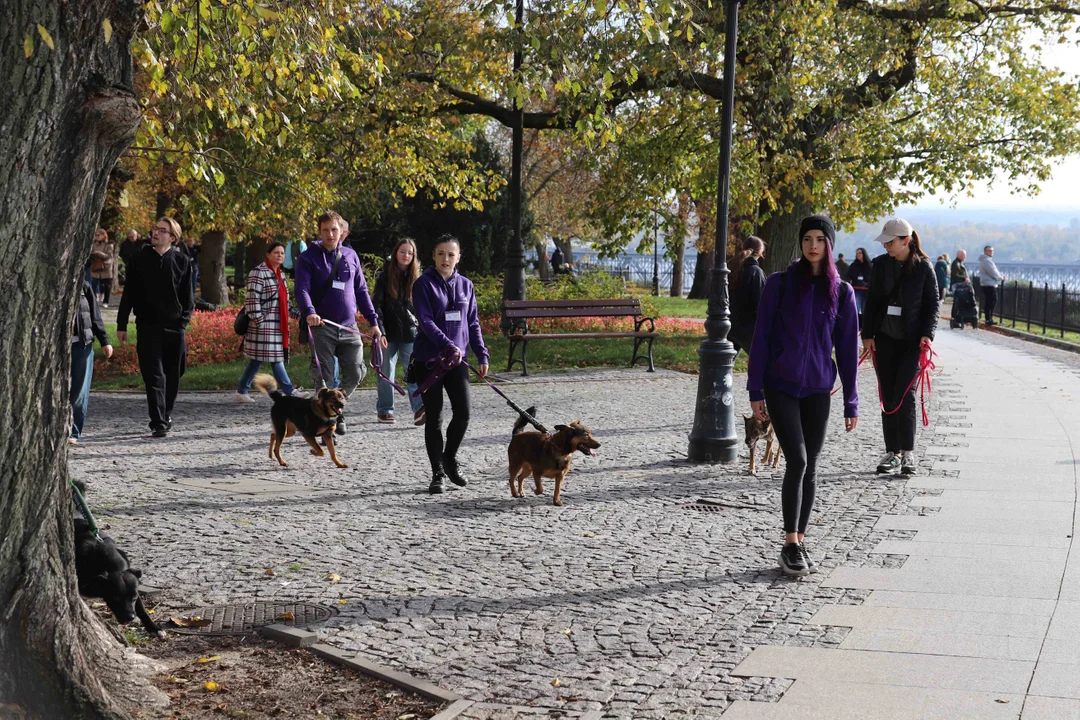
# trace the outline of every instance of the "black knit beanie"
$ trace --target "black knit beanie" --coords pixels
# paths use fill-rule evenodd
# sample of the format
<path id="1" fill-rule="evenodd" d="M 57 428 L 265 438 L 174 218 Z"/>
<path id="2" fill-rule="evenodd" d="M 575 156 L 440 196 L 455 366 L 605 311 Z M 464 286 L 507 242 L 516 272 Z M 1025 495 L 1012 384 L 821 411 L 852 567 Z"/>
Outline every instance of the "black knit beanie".
<path id="1" fill-rule="evenodd" d="M 821 214 L 815 214 L 803 219 L 800 228 L 799 236 L 800 240 L 810 230 L 820 230 L 826 235 L 831 249 L 835 246 L 835 240 L 836 232 L 834 224 L 828 216 Z"/>

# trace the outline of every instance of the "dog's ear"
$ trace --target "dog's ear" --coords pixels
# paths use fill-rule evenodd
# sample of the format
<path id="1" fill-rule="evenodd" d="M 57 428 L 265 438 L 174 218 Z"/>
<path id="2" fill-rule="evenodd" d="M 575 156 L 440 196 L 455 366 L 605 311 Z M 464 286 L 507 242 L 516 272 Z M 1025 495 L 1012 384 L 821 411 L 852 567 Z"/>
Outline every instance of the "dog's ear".
<path id="1" fill-rule="evenodd" d="M 749 421 L 752 417 L 752 415 L 743 414 L 744 421 Z"/>
<path id="2" fill-rule="evenodd" d="M 325 397 L 331 392 L 331 388 L 323 387 L 318 390 L 316 397 L 321 400 L 326 398 Z"/>
<path id="3" fill-rule="evenodd" d="M 559 425 L 555 425 L 554 428 L 557 432 L 571 429 L 569 427 L 565 425 L 560 424 Z"/>

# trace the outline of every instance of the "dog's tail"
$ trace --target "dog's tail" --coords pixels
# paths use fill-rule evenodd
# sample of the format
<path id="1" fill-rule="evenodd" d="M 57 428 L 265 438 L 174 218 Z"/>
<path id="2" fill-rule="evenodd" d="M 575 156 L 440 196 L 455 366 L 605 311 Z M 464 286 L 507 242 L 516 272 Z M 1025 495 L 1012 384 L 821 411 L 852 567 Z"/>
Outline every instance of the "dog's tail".
<path id="1" fill-rule="evenodd" d="M 513 427 L 512 435 L 515 436 L 524 430 L 529 421 L 524 414 L 519 414 L 519 416 Z M 531 406 L 525 411 L 529 416 L 536 417 L 537 410 L 536 406 Z"/>
<path id="2" fill-rule="evenodd" d="M 256 375 L 253 381 L 253 386 L 266 394 L 271 398 L 276 399 L 284 395 L 278 388 L 277 382 L 273 376 L 263 373 Z"/>

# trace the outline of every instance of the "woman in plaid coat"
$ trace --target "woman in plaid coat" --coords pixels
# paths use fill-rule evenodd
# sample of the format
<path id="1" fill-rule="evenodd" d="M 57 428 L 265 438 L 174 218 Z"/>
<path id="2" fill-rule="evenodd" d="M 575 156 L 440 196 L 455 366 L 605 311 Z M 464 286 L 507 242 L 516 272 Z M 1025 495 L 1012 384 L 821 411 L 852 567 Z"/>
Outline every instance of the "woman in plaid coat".
<path id="1" fill-rule="evenodd" d="M 285 254 L 284 244 L 273 242 L 268 245 L 265 262 L 253 269 L 248 275 L 245 307 L 250 321 L 249 328 L 243 339 L 243 352 L 250 360 L 240 380 L 234 399 L 240 403 L 254 402 L 249 393 L 255 376 L 263 362 L 270 363 L 274 375 L 282 392 L 290 396 L 295 391 L 284 364 L 288 361 L 290 343 L 288 318 L 291 314 L 287 288 L 282 270 Z"/>

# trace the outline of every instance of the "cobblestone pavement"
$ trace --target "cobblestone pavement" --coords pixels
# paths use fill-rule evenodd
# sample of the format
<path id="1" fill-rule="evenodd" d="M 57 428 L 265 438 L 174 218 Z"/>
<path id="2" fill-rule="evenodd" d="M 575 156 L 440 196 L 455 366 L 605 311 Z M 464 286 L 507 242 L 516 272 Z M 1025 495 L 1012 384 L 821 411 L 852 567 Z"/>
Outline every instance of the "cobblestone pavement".
<path id="1" fill-rule="evenodd" d="M 671 372 L 635 370 L 542 375 L 504 387 L 521 405 L 538 404 L 545 425 L 581 419 L 603 445 L 597 458 L 577 457 L 564 490 L 564 507 L 552 507 L 550 495 L 512 499 L 504 469 L 513 416 L 496 394 L 473 386 L 473 421 L 462 452 L 471 485 L 440 496 L 426 495 L 428 473 L 420 427 L 375 424 L 374 392 L 357 392 L 350 406 L 350 433 L 338 446 L 347 471 L 309 454 L 304 442 L 292 438 L 283 448 L 290 468 L 279 468 L 267 458 L 269 401 L 235 406 L 227 394 L 181 394 L 175 413 L 176 427 L 165 441 L 147 438 L 144 397 L 134 394 L 93 395 L 86 436 L 70 455 L 74 475 L 90 481 L 90 500 L 113 536 L 146 570 L 147 582 L 163 588 L 164 611 L 227 601 L 301 599 L 337 606 L 341 615 L 317 629 L 324 640 L 432 680 L 473 700 L 579 712 L 602 709 L 611 718 L 716 717 L 734 699 L 775 700 L 790 681 L 730 678 L 730 670 L 758 644 L 835 647 L 849 630 L 807 623 L 824 603 L 858 604 L 868 591 L 821 588 L 821 581 L 835 565 L 897 567 L 904 557 L 868 553 L 881 539 L 909 535 L 872 529 L 880 515 L 918 513 L 902 480 L 872 474 L 880 449 L 880 424 L 872 373 L 860 375 L 864 417 L 855 435 L 844 435 L 840 403 L 835 401 L 809 541 L 824 571 L 805 580 L 785 580 L 775 566 L 780 541 L 779 470 L 748 476 L 745 457 L 734 466 L 695 466 L 685 462 L 697 378 Z M 702 497 L 727 503 L 720 513 L 700 513 L 682 507 Z M 933 426 L 920 432 L 919 449 L 951 442 Z M 948 403 L 949 370 L 935 385 L 934 403 Z M 745 393 L 738 393 L 736 415 L 749 411 Z M 468 718 L 498 717 L 477 707 Z"/>

